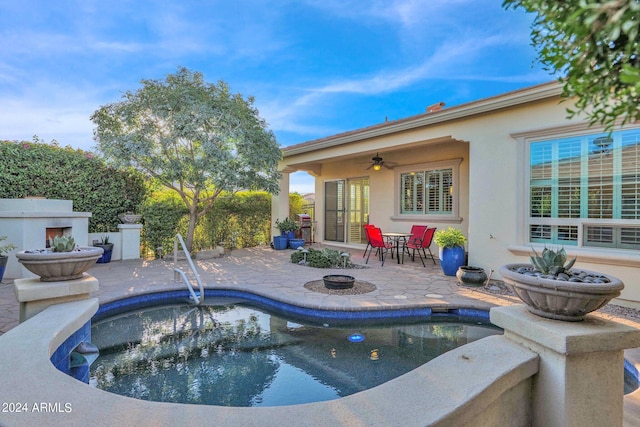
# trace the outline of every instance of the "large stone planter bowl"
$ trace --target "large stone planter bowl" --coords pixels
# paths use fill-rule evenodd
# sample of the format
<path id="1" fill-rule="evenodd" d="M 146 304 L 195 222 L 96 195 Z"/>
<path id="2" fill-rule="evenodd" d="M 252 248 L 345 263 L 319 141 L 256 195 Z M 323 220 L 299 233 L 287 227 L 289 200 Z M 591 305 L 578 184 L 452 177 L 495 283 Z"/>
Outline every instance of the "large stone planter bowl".
<path id="1" fill-rule="evenodd" d="M 119 215 L 119 219 L 125 224 L 132 224 L 139 223 L 142 217 L 142 215 L 138 214 L 127 213 L 125 214 L 121 214 Z"/>
<path id="2" fill-rule="evenodd" d="M 532 264 L 508 264 L 500 267 L 499 271 L 505 281 L 525 304 L 527 309 L 534 314 L 550 319 L 568 321 L 580 321 L 584 320 L 585 315 L 604 306 L 612 299 L 620 295 L 624 285 L 620 279 L 602 273 L 573 268 L 572 271 L 579 271 L 591 275 L 603 277 L 609 280 L 609 283 L 584 283 L 554 280 L 521 274 L 515 271 L 521 268 L 533 269 Z"/>
<path id="3" fill-rule="evenodd" d="M 31 272 L 39 276 L 41 281 L 45 282 L 62 281 L 78 279 L 82 277 L 83 273 L 93 266 L 103 253 L 103 249 L 99 247 L 89 247 L 81 246 L 78 250 L 70 252 L 31 252 L 21 251 L 15 254 L 21 264 Z"/>

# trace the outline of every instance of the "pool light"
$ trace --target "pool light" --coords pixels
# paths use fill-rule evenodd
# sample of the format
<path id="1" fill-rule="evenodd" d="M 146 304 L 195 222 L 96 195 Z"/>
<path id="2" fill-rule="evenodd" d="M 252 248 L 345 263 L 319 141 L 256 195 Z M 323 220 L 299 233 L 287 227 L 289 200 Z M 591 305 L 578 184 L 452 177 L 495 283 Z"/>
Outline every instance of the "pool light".
<path id="1" fill-rule="evenodd" d="M 348 340 L 351 342 L 357 343 L 361 342 L 365 340 L 365 338 L 362 334 L 358 333 L 354 333 L 348 336 Z"/>

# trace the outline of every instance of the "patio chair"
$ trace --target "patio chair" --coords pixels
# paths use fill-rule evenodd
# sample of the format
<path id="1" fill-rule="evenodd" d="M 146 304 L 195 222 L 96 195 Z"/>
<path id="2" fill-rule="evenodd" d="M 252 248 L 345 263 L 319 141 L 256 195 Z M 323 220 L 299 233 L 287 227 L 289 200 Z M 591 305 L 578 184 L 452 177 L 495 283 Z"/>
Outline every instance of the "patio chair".
<path id="1" fill-rule="evenodd" d="M 368 230 L 369 241 L 371 245 L 371 249 L 367 258 L 366 263 L 368 263 L 369 258 L 373 248 L 377 248 L 377 254 L 379 254 L 379 257 L 382 262 L 382 266 L 384 266 L 385 256 L 389 249 L 393 250 L 392 251 L 392 257 L 394 245 L 392 243 L 386 242 L 382 235 L 381 229 L 376 227 L 370 227 Z"/>
<path id="2" fill-rule="evenodd" d="M 364 224 L 363 227 L 365 235 L 367 241 L 367 245 L 363 254 L 363 258 L 366 256 L 367 252 L 367 250 L 371 249 L 372 250 L 369 236 L 368 231 L 368 229 L 375 226 L 371 224 Z"/>
<path id="3" fill-rule="evenodd" d="M 411 237 L 408 238 L 403 246 L 403 260 L 405 252 L 409 255 L 412 255 L 409 251 L 408 245 L 410 242 L 413 246 L 417 246 L 421 245 L 425 233 L 429 226 L 423 225 L 417 225 L 413 224 L 411 228 Z M 415 249 L 414 251 L 412 260 L 415 261 Z"/>
<path id="4" fill-rule="evenodd" d="M 427 257 L 425 249 L 429 251 L 430 256 L 435 266 L 435 259 L 430 249 L 430 248 L 436 228 L 428 228 L 425 226 L 413 226 L 411 232 L 414 233 L 414 227 L 416 227 L 416 237 L 412 236 L 406 244 L 405 247 L 407 251 L 410 249 L 412 250 L 412 259 L 414 262 L 416 249 L 424 267 L 426 267 L 422 254 L 426 260 Z M 422 236 L 418 238 L 420 230 L 422 232 Z"/>

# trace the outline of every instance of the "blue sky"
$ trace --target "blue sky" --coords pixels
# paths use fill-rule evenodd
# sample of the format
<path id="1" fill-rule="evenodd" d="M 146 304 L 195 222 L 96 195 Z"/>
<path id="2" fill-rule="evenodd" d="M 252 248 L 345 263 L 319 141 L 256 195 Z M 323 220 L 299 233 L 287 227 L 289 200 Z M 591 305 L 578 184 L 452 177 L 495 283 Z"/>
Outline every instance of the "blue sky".
<path id="1" fill-rule="evenodd" d="M 123 91 L 139 89 L 141 79 L 161 79 L 181 66 L 204 73 L 206 81 L 225 80 L 234 92 L 254 96 L 261 115 L 269 124 L 281 145 L 285 146 L 422 113 L 428 105 L 444 100 L 448 107 L 548 81 L 554 79 L 536 63 L 529 36 L 532 17 L 520 11 L 502 9 L 500 0 L 241 0 L 162 1 L 22 0 L 0 2 L 0 139 L 31 141 L 34 134 L 45 140 L 88 150 L 95 146 L 90 115 L 102 105 L 120 100 Z M 291 181 L 292 191 L 310 192 L 312 179 L 304 174 L 293 174 Z"/>

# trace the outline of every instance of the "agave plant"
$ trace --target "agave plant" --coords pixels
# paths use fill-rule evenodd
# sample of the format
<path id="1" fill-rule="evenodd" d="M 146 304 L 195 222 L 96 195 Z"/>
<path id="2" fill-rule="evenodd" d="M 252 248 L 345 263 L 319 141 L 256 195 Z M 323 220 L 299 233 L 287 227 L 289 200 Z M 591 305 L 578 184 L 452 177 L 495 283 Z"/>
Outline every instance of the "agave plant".
<path id="1" fill-rule="evenodd" d="M 49 239 L 50 250 L 53 252 L 70 252 L 74 250 L 76 246 L 75 242 L 73 237 L 69 236 L 70 237 L 64 236 L 56 236 L 52 239 Z"/>
<path id="2" fill-rule="evenodd" d="M 532 263 L 536 270 L 540 271 L 542 273 L 556 275 L 563 273 L 571 269 L 577 259 L 574 258 L 565 264 L 567 260 L 566 251 L 562 248 L 556 252 L 549 248 L 545 247 L 542 252 L 541 256 L 532 248 L 535 255 L 530 257 Z"/>

